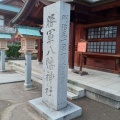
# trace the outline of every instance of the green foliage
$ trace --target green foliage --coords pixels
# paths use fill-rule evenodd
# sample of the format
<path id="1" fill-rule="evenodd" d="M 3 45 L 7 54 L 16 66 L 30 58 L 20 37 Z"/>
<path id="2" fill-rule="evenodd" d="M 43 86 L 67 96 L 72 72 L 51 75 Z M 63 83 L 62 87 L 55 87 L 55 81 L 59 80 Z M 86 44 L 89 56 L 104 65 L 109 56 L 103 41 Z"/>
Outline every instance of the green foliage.
<path id="1" fill-rule="evenodd" d="M 9 57 L 17 58 L 22 54 L 20 53 L 19 52 L 19 51 L 21 47 L 21 46 L 17 44 L 12 44 L 14 45 L 8 45 L 9 50 L 6 51 L 6 56 Z"/>

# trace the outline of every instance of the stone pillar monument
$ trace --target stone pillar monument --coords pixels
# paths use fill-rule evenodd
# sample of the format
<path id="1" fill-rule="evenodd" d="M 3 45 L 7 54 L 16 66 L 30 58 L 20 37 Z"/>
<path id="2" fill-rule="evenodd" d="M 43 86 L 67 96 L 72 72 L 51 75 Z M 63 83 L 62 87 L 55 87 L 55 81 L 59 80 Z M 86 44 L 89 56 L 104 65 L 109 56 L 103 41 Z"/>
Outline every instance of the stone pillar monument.
<path id="1" fill-rule="evenodd" d="M 1 70 L 0 71 L 4 72 L 5 70 L 5 50 L 3 50 L 5 49 L 1 50 Z"/>
<path id="2" fill-rule="evenodd" d="M 46 119 L 55 120 L 69 120 L 81 115 L 82 111 L 83 110 L 79 107 L 67 101 L 67 87 L 68 67 L 68 58 L 69 34 L 70 14 L 70 5 L 66 3 L 62 2 L 58 1 L 60 2 L 55 3 L 44 8 L 44 23 L 43 42 L 43 75 L 42 98 L 40 98 L 33 100 L 29 101 L 29 104 L 36 109 L 39 113 L 43 113 L 43 114 Z"/>

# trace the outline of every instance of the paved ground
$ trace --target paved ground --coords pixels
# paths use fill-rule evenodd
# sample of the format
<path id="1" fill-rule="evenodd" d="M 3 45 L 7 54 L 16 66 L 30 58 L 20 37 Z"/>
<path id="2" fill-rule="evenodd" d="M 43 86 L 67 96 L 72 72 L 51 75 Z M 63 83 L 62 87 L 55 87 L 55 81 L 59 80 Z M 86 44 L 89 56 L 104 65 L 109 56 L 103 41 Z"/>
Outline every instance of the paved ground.
<path id="1" fill-rule="evenodd" d="M 67 79 L 70 79 L 78 81 L 82 83 L 82 82 L 86 84 L 89 84 L 94 85 L 98 87 L 100 87 L 107 90 L 108 88 L 108 90 L 112 90 L 116 92 L 120 95 L 120 75 L 116 74 L 114 74 L 106 72 L 94 70 L 88 69 L 83 68 L 83 70 L 87 71 L 89 75 L 83 76 L 81 77 L 80 75 L 72 73 L 72 71 L 69 75 L 69 78 Z M 76 69 L 79 69 L 77 66 Z"/>
<path id="2" fill-rule="evenodd" d="M 29 100 L 40 97 L 41 95 L 41 85 L 37 83 L 34 82 L 33 86 L 34 84 L 35 89 L 31 90 L 32 91 L 27 91 L 24 89 L 23 82 L 19 82 L 19 83 L 0 84 L 0 120 L 44 120 L 44 118 L 28 105 L 28 100 Z M 80 117 L 73 120 L 120 120 L 120 110 L 118 110 L 109 106 L 103 104 L 89 99 L 85 97 L 86 98 L 78 99 L 80 100 L 71 101 L 80 106 L 83 108 L 83 115 Z"/>
<path id="3" fill-rule="evenodd" d="M 105 89 L 107 92 L 108 90 L 118 93 L 119 96 L 120 94 L 120 75 L 116 74 L 109 73 L 105 72 L 99 71 L 88 69 L 82 69 L 88 72 L 88 75 L 82 76 L 79 75 L 74 73 L 69 70 L 68 71 L 68 79 L 75 81 L 78 81 L 76 82 L 81 83 L 85 85 L 92 86 L 96 86 L 98 88 Z M 38 60 L 32 60 L 32 67 L 34 70 L 34 71 L 36 70 L 42 72 L 42 64 L 40 64 L 36 61 Z M 24 67 L 25 61 L 23 60 L 17 60 L 13 61 L 9 61 L 12 62 L 15 64 L 19 64 L 17 65 Z M 78 70 L 80 68 L 76 67 L 74 68 Z"/>
<path id="4" fill-rule="evenodd" d="M 19 74 L 14 72 L 15 71 L 7 72 L 9 71 L 5 72 L 2 72 L 4 73 L 0 72 L 0 85 L 1 83 L 5 83 L 18 82 L 26 80 L 25 79 L 25 77 Z M 7 76 L 7 77 L 6 78 L 6 76 Z"/>

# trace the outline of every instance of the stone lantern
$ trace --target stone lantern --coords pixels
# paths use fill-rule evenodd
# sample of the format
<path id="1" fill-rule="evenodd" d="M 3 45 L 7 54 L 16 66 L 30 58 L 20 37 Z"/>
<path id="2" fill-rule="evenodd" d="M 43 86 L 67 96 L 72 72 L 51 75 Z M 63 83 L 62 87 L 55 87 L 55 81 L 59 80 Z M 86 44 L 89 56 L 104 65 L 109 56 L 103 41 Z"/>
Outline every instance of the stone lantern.
<path id="1" fill-rule="evenodd" d="M 0 33 L 0 46 L 1 56 L 1 60 L 0 58 L 1 62 L 1 71 L 4 72 L 5 70 L 5 50 L 8 50 L 7 43 L 8 39 L 11 39 L 11 35 L 10 34 L 6 34 Z"/>
<path id="2" fill-rule="evenodd" d="M 24 84 L 27 89 L 31 88 L 32 87 L 31 78 L 31 65 L 32 67 L 31 63 L 32 64 L 31 60 L 31 56 L 33 53 L 37 53 L 37 50 L 35 48 L 36 43 L 36 39 L 40 38 L 40 35 L 41 37 L 39 30 L 40 32 L 40 28 L 31 27 L 21 26 L 17 26 L 17 29 L 18 31 L 15 37 L 19 39 L 20 39 L 21 43 L 21 49 L 19 51 L 20 53 L 24 53 L 25 55 L 25 84 Z"/>
<path id="3" fill-rule="evenodd" d="M 0 50 L 8 50 L 7 44 L 7 40 L 5 39 L 0 39 Z"/>
<path id="4" fill-rule="evenodd" d="M 33 53 L 37 53 L 37 50 L 35 48 L 36 43 L 36 39 L 31 37 L 25 36 L 23 36 L 19 34 L 20 35 L 15 36 L 20 39 L 21 45 L 21 49 L 18 51 L 21 53 L 25 53 L 29 52 Z"/>

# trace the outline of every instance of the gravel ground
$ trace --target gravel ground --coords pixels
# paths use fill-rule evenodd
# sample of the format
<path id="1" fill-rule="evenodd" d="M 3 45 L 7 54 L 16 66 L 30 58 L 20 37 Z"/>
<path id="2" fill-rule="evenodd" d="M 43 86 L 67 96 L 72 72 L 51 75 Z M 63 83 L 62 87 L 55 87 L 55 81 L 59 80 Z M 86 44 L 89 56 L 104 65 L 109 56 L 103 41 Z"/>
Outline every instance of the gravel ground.
<path id="1" fill-rule="evenodd" d="M 37 83 L 34 82 L 33 85 L 35 89 L 28 91 L 27 92 L 24 88 L 23 82 L 18 82 L 20 83 L 5 84 L 1 84 L 0 87 L 0 120 L 44 120 L 44 118 L 28 105 L 28 100 L 30 100 L 36 98 L 41 97 L 41 85 Z M 84 98 L 72 101 L 70 102 L 72 102 L 83 108 L 83 114 L 79 118 L 73 119 L 76 120 L 120 120 L 120 110 L 118 110 L 109 106 L 103 104 L 84 97 Z"/>

